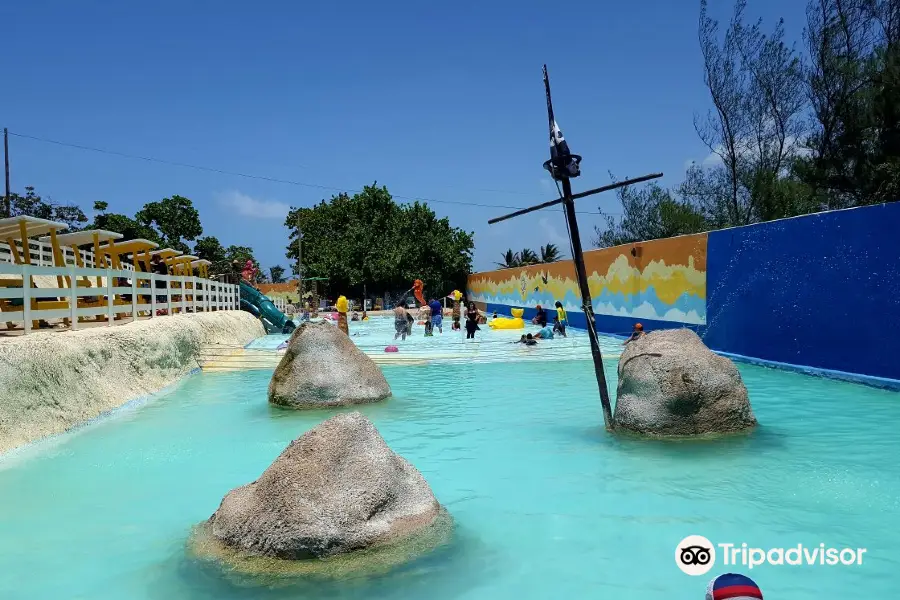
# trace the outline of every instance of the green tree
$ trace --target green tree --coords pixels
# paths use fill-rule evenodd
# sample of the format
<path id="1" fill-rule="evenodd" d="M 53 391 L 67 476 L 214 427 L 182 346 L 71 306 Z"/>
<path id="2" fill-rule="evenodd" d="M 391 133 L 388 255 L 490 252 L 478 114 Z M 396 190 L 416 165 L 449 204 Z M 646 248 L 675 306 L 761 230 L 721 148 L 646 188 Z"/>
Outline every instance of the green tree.
<path id="1" fill-rule="evenodd" d="M 210 261 L 209 272 L 212 275 L 226 274 L 232 272 L 232 267 L 225 248 L 215 236 L 205 236 L 197 239 L 194 246 L 193 254 L 202 259 Z"/>
<path id="2" fill-rule="evenodd" d="M 695 127 L 700 138 L 718 161 L 711 165 L 692 167 L 680 192 L 682 197 L 701 211 L 709 222 L 718 227 L 743 225 L 798 213 L 778 203 L 778 185 L 797 156 L 804 128 L 804 94 L 802 65 L 796 51 L 784 42 L 784 24 L 780 20 L 770 35 L 762 33 L 762 20 L 748 26 L 744 19 L 746 0 L 737 0 L 731 20 L 722 36 L 718 23 L 708 15 L 706 0 L 701 0 L 699 38 L 704 64 L 704 80 L 713 107 L 704 118 L 695 118 Z"/>
<path id="3" fill-rule="evenodd" d="M 595 227 L 594 245 L 598 247 L 607 247 L 686 234 L 701 232 L 707 229 L 707 223 L 700 211 L 689 202 L 676 199 L 670 190 L 661 187 L 656 183 L 641 187 L 627 186 L 616 191 L 623 208 L 623 215 L 617 221 L 613 216 L 605 215 L 606 224 L 605 228 Z"/>
<path id="4" fill-rule="evenodd" d="M 112 231 L 123 235 L 125 239 L 146 239 L 158 243 L 162 243 L 162 241 L 154 229 L 136 220 L 121 214 L 113 213 L 107 213 L 108 203 L 101 201 L 96 201 L 94 205 L 95 216 L 93 221 L 92 228 Z"/>
<path id="5" fill-rule="evenodd" d="M 58 204 L 49 198 L 45 199 L 36 193 L 34 186 L 25 186 L 25 196 L 14 193 L 10 193 L 10 204 L 11 216 L 25 215 L 65 223 L 71 232 L 82 228 L 89 221 L 80 207 L 70 204 Z"/>
<path id="6" fill-rule="evenodd" d="M 274 284 L 281 283 L 285 282 L 284 274 L 285 272 L 285 268 L 279 265 L 271 266 L 269 270 L 270 276 L 270 281 Z"/>
<path id="7" fill-rule="evenodd" d="M 805 36 L 809 57 L 805 74 L 814 127 L 806 142 L 808 153 L 797 165 L 798 177 L 808 185 L 816 203 L 822 208 L 839 208 L 897 200 L 900 189 L 900 8 L 895 0 L 811 0 L 808 5 Z"/>
<path id="8" fill-rule="evenodd" d="M 148 203 L 135 215 L 135 220 L 155 230 L 162 244 L 185 253 L 191 252 L 187 242 L 196 240 L 203 232 L 198 212 L 194 207 L 190 199 L 177 195 Z"/>
<path id="9" fill-rule="evenodd" d="M 514 268 L 518 267 L 522 265 L 519 253 L 514 252 L 512 249 L 508 249 L 503 255 L 503 262 L 496 263 L 501 269 Z"/>
<path id="10" fill-rule="evenodd" d="M 473 243 L 472 234 L 451 226 L 448 219 L 439 219 L 427 205 L 418 202 L 408 205 L 397 205 L 385 187 L 372 184 L 355 195 L 339 194 L 310 208 L 292 208 L 285 222 L 291 233 L 286 255 L 295 273 L 298 256 L 298 223 L 303 236 L 302 269 L 305 277 L 329 277 L 331 289 L 337 294 L 360 294 L 365 284 L 371 292 L 379 293 L 383 291 L 399 292 L 409 288 L 416 278 L 424 282 L 427 295 L 440 295 L 464 284 L 471 267 Z"/>
<path id="11" fill-rule="evenodd" d="M 540 263 L 550 263 L 555 262 L 561 259 L 561 255 L 557 246 L 553 243 L 549 243 L 545 246 L 541 246 L 539 250 L 540 252 Z"/>
<path id="12" fill-rule="evenodd" d="M 541 261 L 538 256 L 532 249 L 526 248 L 518 253 L 519 258 L 519 262 L 521 266 L 527 266 L 537 264 Z"/>

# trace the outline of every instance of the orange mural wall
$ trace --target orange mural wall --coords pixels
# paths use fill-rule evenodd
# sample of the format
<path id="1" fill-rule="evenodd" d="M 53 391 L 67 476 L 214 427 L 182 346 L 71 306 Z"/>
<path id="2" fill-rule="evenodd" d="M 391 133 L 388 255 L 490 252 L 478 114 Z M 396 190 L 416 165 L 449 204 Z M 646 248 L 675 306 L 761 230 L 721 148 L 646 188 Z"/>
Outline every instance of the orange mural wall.
<path id="1" fill-rule="evenodd" d="M 700 325 L 706 323 L 706 286 L 707 234 L 697 234 L 595 250 L 585 252 L 585 261 L 595 314 L 601 327 L 600 316 Z M 560 300 L 569 312 L 581 313 L 581 301 L 572 260 L 551 263 L 472 274 L 468 279 L 467 292 L 470 300 L 498 306 L 533 308 L 537 305 L 550 306 Z"/>

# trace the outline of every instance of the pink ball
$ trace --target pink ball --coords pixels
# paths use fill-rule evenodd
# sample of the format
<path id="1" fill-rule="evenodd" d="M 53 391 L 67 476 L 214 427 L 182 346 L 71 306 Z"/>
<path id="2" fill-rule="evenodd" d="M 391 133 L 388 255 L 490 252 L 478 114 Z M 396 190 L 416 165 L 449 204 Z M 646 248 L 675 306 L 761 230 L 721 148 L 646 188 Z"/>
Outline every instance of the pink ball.
<path id="1" fill-rule="evenodd" d="M 398 352 L 398 347 L 393 345 L 390 345 L 386 347 L 384 351 L 388 353 L 393 353 Z"/>

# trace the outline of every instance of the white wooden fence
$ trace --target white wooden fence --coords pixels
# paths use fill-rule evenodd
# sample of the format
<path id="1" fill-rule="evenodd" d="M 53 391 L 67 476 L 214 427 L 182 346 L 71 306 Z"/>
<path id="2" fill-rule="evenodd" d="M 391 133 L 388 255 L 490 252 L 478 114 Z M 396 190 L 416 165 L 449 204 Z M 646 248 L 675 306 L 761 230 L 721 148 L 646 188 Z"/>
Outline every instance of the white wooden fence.
<path id="1" fill-rule="evenodd" d="M 25 333 L 31 332 L 34 321 L 54 319 L 67 319 L 72 330 L 78 327 L 79 318 L 105 320 L 111 326 L 117 317 L 135 321 L 141 312 L 155 317 L 158 310 L 165 310 L 168 314 L 230 310 L 240 309 L 240 286 L 190 276 L 168 276 L 124 270 L 27 265 L 0 264 L 0 317 L 0 323 L 22 323 Z M 34 287 L 32 278 L 37 276 L 62 278 L 63 287 Z M 164 282 L 166 286 L 156 287 L 157 282 Z M 101 285 L 97 286 L 98 277 Z"/>

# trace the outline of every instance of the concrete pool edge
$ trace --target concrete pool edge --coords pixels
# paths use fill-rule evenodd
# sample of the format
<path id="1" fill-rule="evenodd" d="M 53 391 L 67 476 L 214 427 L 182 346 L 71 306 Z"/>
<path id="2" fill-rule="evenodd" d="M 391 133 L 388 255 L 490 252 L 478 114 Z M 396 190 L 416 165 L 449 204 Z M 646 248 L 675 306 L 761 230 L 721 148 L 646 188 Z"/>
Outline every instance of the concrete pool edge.
<path id="1" fill-rule="evenodd" d="M 250 314 L 242 311 L 218 311 L 207 313 L 168 316 L 113 327 L 86 329 L 73 332 L 46 332 L 0 341 L 0 455 L 20 446 L 72 429 L 116 408 L 165 389 L 197 369 L 199 352 L 203 346 L 212 344 L 243 345 L 265 334 L 261 323 Z"/>

